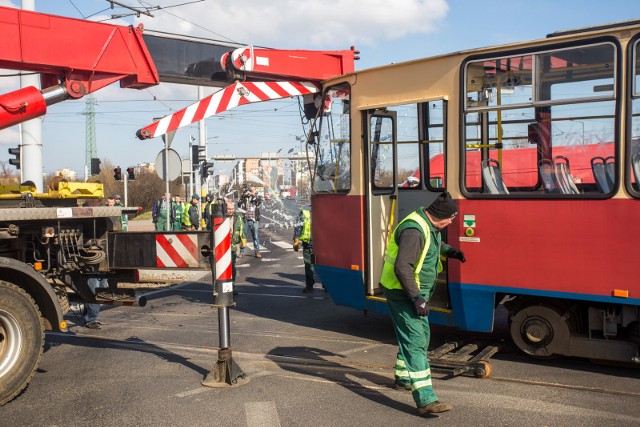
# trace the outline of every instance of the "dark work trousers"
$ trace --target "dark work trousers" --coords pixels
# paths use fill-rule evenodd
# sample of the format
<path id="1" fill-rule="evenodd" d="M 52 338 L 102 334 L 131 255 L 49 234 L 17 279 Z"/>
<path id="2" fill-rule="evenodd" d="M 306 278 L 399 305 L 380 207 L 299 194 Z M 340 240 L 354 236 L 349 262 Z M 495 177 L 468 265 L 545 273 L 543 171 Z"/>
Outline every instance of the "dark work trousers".
<path id="1" fill-rule="evenodd" d="M 303 252 L 303 257 L 305 269 L 305 284 L 307 289 L 312 289 L 315 283 L 314 276 L 313 251 L 313 247 L 309 244 L 302 242 Z"/>

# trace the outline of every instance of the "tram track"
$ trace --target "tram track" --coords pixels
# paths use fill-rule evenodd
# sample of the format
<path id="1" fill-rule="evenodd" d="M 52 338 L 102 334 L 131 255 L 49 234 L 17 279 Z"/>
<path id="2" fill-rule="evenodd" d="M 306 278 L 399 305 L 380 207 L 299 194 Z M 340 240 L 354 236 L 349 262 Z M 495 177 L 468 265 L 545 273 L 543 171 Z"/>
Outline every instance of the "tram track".
<path id="1" fill-rule="evenodd" d="M 391 365 L 346 360 L 339 355 L 333 356 L 328 355 L 308 357 L 297 354 L 277 353 L 265 353 L 236 348 L 232 350 L 239 359 L 250 360 L 261 360 L 266 359 L 275 363 L 282 367 L 296 368 L 300 371 L 313 368 L 322 369 L 326 372 L 331 371 L 345 373 L 352 373 L 361 372 L 378 374 L 387 371 L 389 379 L 393 378 L 393 369 Z M 69 343 L 87 341 L 94 341 L 104 348 L 127 349 L 152 353 L 160 355 L 175 356 L 175 351 L 187 351 L 214 356 L 221 349 L 217 347 L 175 343 L 163 341 L 147 341 L 139 339 L 121 339 L 88 334 L 79 335 L 57 332 L 47 332 L 47 340 L 59 343 Z M 616 396 L 640 398 L 640 392 L 617 390 L 601 387 L 595 387 L 547 381 L 533 380 L 511 377 L 492 376 L 476 381 L 491 381 L 527 385 L 535 387 L 543 387 L 609 395 Z M 386 385 L 379 388 L 386 389 Z"/>

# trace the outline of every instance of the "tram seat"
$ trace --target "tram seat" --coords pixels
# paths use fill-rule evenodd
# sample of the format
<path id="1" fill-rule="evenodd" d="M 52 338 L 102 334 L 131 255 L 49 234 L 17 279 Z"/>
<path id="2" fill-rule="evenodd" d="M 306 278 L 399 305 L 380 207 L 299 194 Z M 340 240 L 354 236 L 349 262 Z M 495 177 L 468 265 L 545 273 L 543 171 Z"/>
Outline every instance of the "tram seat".
<path id="1" fill-rule="evenodd" d="M 539 172 L 544 188 L 547 193 L 555 193 L 559 192 L 559 187 L 557 182 L 555 178 L 554 167 L 553 162 L 549 159 L 542 159 L 539 163 Z"/>
<path id="2" fill-rule="evenodd" d="M 598 190 L 602 193 L 608 193 L 612 191 L 612 186 L 609 181 L 607 177 L 606 166 L 606 162 L 605 158 L 598 156 L 591 159 L 591 166 L 594 177 Z"/>
<path id="3" fill-rule="evenodd" d="M 554 167 L 554 174 L 560 190 L 562 194 L 580 194 L 576 186 L 572 175 L 570 169 L 569 159 L 563 156 L 555 156 L 552 160 Z"/>
<path id="4" fill-rule="evenodd" d="M 616 165 L 615 161 L 615 157 L 611 156 L 610 156 L 606 158 L 605 159 L 605 167 L 607 180 L 610 185 L 611 188 L 614 188 L 615 178 L 615 169 Z"/>
<path id="5" fill-rule="evenodd" d="M 489 194 L 509 194 L 509 191 L 503 181 L 501 172 L 499 166 L 499 162 L 495 159 L 489 159 L 482 162 L 482 175 L 486 189 Z"/>
<path id="6" fill-rule="evenodd" d="M 632 156 L 632 167 L 635 179 L 636 186 L 640 189 L 640 153 L 637 153 Z"/>

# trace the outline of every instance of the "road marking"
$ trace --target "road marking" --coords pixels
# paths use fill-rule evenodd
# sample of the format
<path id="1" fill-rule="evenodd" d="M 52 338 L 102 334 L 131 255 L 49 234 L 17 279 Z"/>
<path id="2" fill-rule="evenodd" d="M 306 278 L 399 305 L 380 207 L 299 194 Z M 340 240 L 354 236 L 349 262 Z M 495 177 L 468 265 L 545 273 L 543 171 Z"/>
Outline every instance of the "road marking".
<path id="1" fill-rule="evenodd" d="M 281 426 L 278 415 L 276 406 L 274 401 L 267 402 L 257 402 L 245 403 L 245 412 L 248 427 L 279 427 Z"/>
<path id="2" fill-rule="evenodd" d="M 271 243 L 274 245 L 279 247 L 283 249 L 293 249 L 293 247 L 290 243 L 282 241 L 272 241 Z"/>
<path id="3" fill-rule="evenodd" d="M 270 262 L 279 261 L 282 259 L 278 258 L 262 258 L 261 261 L 264 262 Z"/>
<path id="4" fill-rule="evenodd" d="M 180 398 L 187 397 L 205 392 L 209 390 L 209 389 L 202 387 L 200 387 L 200 388 L 176 394 L 175 396 Z"/>

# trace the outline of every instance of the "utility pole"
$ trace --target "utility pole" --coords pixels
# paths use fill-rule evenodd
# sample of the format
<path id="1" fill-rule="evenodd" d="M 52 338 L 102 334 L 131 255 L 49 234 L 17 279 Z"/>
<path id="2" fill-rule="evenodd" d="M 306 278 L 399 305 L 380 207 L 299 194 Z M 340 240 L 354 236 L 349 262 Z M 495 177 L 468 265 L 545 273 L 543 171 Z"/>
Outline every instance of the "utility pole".
<path id="1" fill-rule="evenodd" d="M 36 118 L 28 121 L 21 124 L 21 161 L 22 159 L 21 171 L 22 181 L 31 181 L 34 183 L 38 193 L 43 192 L 43 173 L 42 150 L 42 118 Z M 21 88 L 32 86 L 40 90 L 40 74 L 28 73 L 20 76 Z M 35 11 L 35 0 L 21 0 L 22 10 Z"/>
<path id="2" fill-rule="evenodd" d="M 91 158 L 97 158 L 96 136 L 95 121 L 95 107 L 97 100 L 91 95 L 86 97 L 85 118 L 85 182 L 86 182 L 90 173 Z"/>

